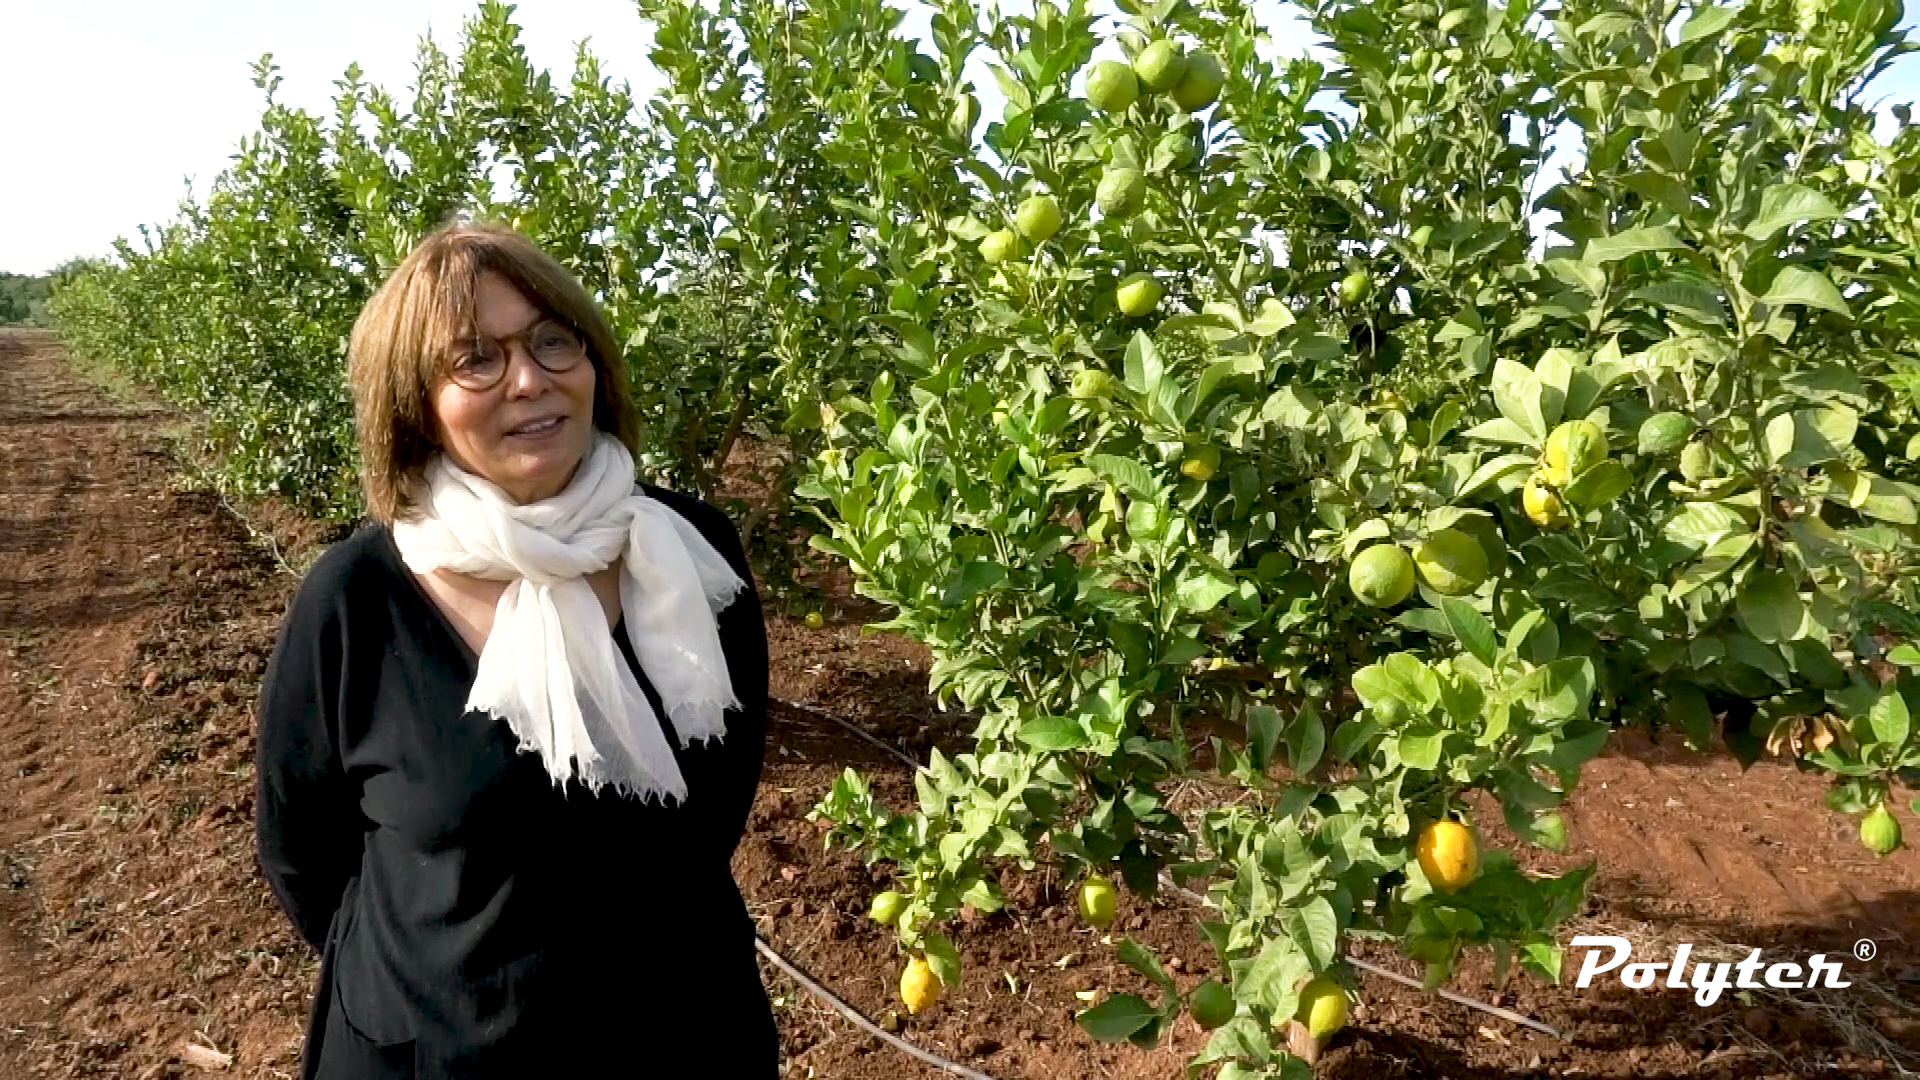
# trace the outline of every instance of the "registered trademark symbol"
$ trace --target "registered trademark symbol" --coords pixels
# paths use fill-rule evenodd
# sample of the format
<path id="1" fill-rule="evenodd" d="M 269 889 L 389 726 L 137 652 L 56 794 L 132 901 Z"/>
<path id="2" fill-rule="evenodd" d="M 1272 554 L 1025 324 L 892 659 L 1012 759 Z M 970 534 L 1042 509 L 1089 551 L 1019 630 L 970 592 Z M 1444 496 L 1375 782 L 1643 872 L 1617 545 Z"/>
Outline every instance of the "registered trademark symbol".
<path id="1" fill-rule="evenodd" d="M 1871 939 L 1861 939 L 1853 946 L 1853 954 L 1861 961 L 1871 961 L 1877 953 L 1877 947 Z"/>

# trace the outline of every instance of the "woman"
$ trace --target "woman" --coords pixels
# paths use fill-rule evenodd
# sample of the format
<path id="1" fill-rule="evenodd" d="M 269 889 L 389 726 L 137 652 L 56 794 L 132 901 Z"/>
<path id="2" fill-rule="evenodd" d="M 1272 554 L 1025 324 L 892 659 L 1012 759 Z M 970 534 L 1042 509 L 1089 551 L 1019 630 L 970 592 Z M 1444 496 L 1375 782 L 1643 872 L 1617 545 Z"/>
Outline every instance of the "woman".
<path id="1" fill-rule="evenodd" d="M 291 601 L 261 690 L 255 823 L 261 867 L 280 905 L 323 957 L 302 1072 L 305 1078 L 518 1077 L 557 1067 L 562 1075 L 671 1076 L 683 1054 L 705 1075 L 775 1077 L 778 1039 L 754 954 L 752 925 L 729 870 L 763 764 L 768 655 L 760 606 L 736 532 L 721 512 L 697 499 L 633 480 L 636 423 L 620 352 L 601 313 L 566 270 L 515 232 L 482 224 L 452 224 L 426 238 L 366 305 L 352 332 L 349 365 L 370 521 L 318 559 Z"/>

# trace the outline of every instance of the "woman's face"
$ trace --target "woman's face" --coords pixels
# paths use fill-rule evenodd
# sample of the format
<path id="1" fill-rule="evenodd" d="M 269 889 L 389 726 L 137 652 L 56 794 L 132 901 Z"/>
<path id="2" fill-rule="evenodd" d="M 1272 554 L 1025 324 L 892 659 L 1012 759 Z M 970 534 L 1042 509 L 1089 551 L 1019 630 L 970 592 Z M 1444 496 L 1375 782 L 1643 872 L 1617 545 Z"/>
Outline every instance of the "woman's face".
<path id="1" fill-rule="evenodd" d="M 551 497 L 564 489 L 592 444 L 595 385 L 595 365 L 587 358 L 563 373 L 550 372 L 534 361 L 524 340 L 506 343 L 507 370 L 493 387 L 476 392 L 443 377 L 429 393 L 438 445 L 456 465 L 499 486 L 518 503 L 525 504 Z M 480 334 L 496 340 L 523 333 L 548 316 L 502 275 L 488 270 L 477 280 L 474 300 L 476 326 Z"/>

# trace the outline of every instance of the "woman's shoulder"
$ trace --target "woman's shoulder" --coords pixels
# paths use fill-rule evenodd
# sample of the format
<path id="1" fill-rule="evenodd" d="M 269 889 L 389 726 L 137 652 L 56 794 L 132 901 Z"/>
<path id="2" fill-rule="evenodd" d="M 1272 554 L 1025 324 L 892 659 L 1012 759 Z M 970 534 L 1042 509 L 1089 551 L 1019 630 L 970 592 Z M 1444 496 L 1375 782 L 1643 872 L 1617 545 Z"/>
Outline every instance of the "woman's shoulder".
<path id="1" fill-rule="evenodd" d="M 691 523 L 719 550 L 724 553 L 740 546 L 739 534 L 731 520 L 723 511 L 697 496 L 663 487 L 644 481 L 636 481 L 636 489 L 674 510 Z"/>
<path id="2" fill-rule="evenodd" d="M 296 603 L 306 606 L 329 606 L 367 592 L 383 593 L 390 588 L 394 577 L 395 556 L 390 533 L 385 525 L 367 519 L 358 525 L 351 534 L 328 547 L 307 570 L 299 586 Z"/>

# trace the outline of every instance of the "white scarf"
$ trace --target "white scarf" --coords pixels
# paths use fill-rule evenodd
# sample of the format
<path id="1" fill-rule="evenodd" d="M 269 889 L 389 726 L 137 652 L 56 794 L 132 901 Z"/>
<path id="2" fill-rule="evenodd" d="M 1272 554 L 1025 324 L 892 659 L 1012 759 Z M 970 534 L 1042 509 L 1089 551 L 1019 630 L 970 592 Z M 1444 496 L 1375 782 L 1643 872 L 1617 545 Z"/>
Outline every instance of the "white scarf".
<path id="1" fill-rule="evenodd" d="M 583 577 L 621 559 L 620 597 L 628 637 L 644 671 L 660 696 L 682 747 L 724 735 L 724 709 L 738 708 L 715 619 L 746 585 L 694 525 L 674 510 L 636 489 L 633 457 L 619 439 L 598 431 L 593 445 L 564 491 L 538 502 L 517 505 L 501 488 L 437 455 L 426 468 L 428 490 L 423 521 L 393 523 L 393 536 L 407 566 L 421 575 L 442 567 L 481 578 L 510 581 L 498 603 L 466 707 L 506 719 L 522 750 L 537 751 L 556 784 L 575 777 L 595 792 L 607 784 L 624 793 L 686 799 L 686 786 L 657 716 L 614 642 L 597 596 Z"/>

